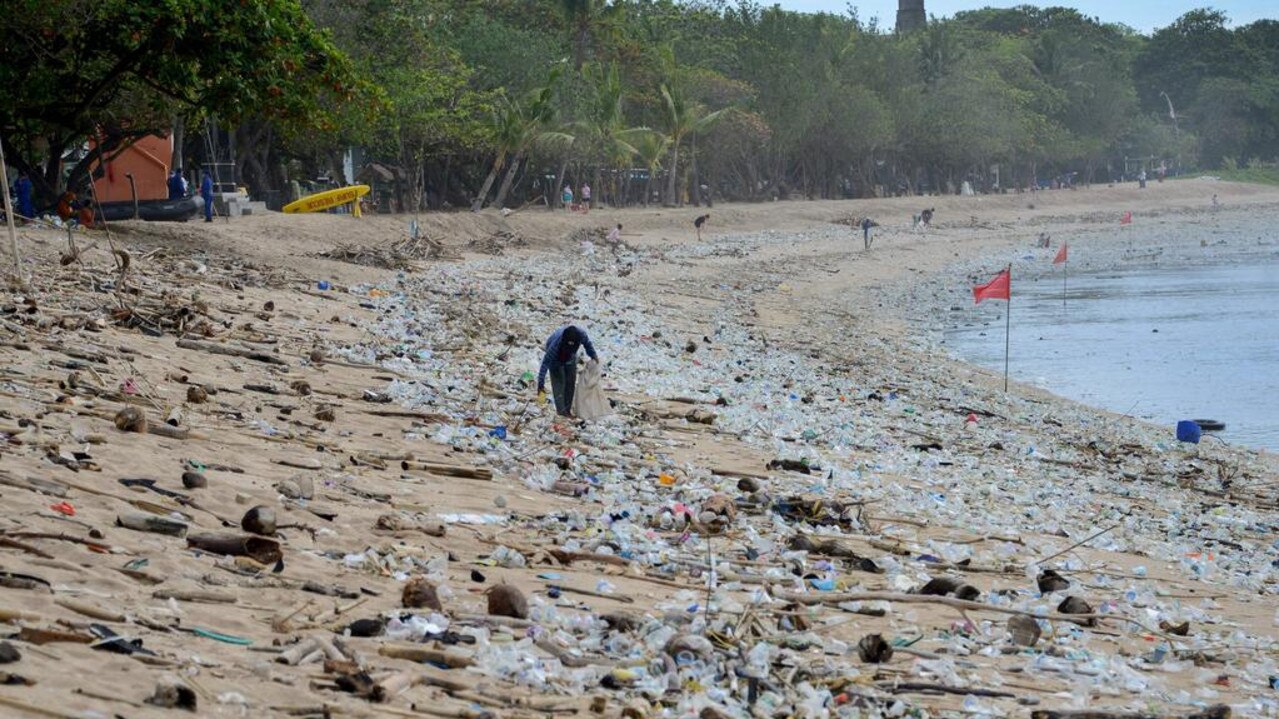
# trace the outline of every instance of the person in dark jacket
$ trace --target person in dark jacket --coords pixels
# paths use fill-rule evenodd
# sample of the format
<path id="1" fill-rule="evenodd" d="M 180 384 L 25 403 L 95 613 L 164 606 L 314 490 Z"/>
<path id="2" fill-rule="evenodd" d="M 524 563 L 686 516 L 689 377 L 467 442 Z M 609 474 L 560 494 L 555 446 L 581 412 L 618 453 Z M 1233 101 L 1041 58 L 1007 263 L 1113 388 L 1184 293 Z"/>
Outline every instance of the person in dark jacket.
<path id="1" fill-rule="evenodd" d="M 201 196 L 204 202 L 205 222 L 212 222 L 213 202 L 213 177 L 206 168 L 203 173 L 200 191 Z"/>
<path id="2" fill-rule="evenodd" d="M 710 213 L 698 216 L 694 221 L 698 241 L 701 241 L 701 232 L 703 227 L 710 218 Z"/>
<path id="3" fill-rule="evenodd" d="M 14 185 L 17 202 L 17 207 L 16 211 L 18 215 L 29 220 L 35 218 L 35 211 L 33 199 L 33 185 L 31 180 L 25 172 L 21 172 Z"/>
<path id="4" fill-rule="evenodd" d="M 185 184 L 179 168 L 173 168 L 167 182 L 169 200 L 177 200 L 185 197 L 186 191 Z"/>
<path id="5" fill-rule="evenodd" d="M 864 242 L 864 249 L 869 250 L 872 243 L 872 228 L 879 225 L 868 217 L 866 217 L 861 221 L 860 226 L 863 232 Z"/>
<path id="6" fill-rule="evenodd" d="M 539 400 L 545 395 L 545 377 L 550 374 L 554 403 L 558 414 L 562 416 L 570 416 L 575 388 L 577 352 L 582 347 L 591 359 L 598 361 L 598 355 L 585 331 L 575 325 L 568 325 L 557 330 L 549 337 L 545 345 L 544 353 L 537 379 L 537 389 Z"/>

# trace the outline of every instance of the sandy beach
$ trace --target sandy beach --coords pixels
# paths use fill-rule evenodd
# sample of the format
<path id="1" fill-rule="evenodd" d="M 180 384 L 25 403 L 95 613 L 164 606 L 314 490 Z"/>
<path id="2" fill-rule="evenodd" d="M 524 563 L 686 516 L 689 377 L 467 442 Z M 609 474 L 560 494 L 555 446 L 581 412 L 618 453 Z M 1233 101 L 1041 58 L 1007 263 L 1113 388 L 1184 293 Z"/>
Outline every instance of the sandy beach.
<path id="1" fill-rule="evenodd" d="M 1275 557 L 1279 464 L 1274 455 L 1220 444 L 1178 445 L 1170 430 L 1069 402 L 960 362 L 936 345 L 936 334 L 976 281 L 1027 253 L 1040 232 L 1070 239 L 1099 266 L 1157 248 L 1172 254 L 1200 244 L 1183 230 L 1257 214 L 1279 217 L 1279 189 L 1204 180 L 1009 195 L 715 206 L 700 243 L 691 224 L 699 208 L 383 216 L 263 215 L 205 224 L 124 223 L 75 237 L 81 254 L 62 263 L 67 233 L 46 227 L 18 230 L 31 288 L 11 289 L 3 311 L 0 491 L 6 503 L 0 609 L 21 659 L 3 668 L 20 679 L 0 689 L 5 716 L 160 717 L 179 711 L 149 702 L 160 682 L 187 687 L 202 716 L 871 716 L 1048 716 L 1088 708 L 1181 717 L 1223 703 L 1238 716 L 1279 715 Z M 546 335 L 569 321 L 586 327 L 601 354 L 614 415 L 583 426 L 557 420 L 530 386 Z M 503 582 L 519 588 L 530 604 L 526 618 L 488 617 L 488 592 Z M 240 517 L 258 505 L 272 511 L 277 529 L 247 550 Z M 403 609 L 402 591 L 412 577 L 432 583 L 443 610 Z M 896 650 L 879 664 L 858 655 L 864 637 L 879 635 Z M 1011 642 L 1009 620 L 1036 616 L 1033 646 Z M 866 215 L 880 223 L 871 251 L 847 221 Z M 1069 588 L 1040 593 L 1045 569 L 1063 577 Z M 911 215 L 936 206 L 933 228 L 913 229 Z M 954 579 L 947 597 L 918 591 L 939 578 Z M 603 241 L 613 224 L 624 225 L 621 246 Z M 1134 213 L 1131 236 L 1119 235 L 1122 213 Z M 322 256 L 335 250 L 372 266 Z M 406 236 L 414 218 L 425 238 Z"/>

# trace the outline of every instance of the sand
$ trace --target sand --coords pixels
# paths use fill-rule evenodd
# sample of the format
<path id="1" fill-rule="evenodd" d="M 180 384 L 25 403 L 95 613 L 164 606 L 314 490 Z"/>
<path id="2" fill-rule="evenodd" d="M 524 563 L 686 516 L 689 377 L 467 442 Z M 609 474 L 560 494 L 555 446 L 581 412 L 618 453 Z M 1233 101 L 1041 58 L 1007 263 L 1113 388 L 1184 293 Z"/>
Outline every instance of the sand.
<path id="1" fill-rule="evenodd" d="M 979 546 L 984 570 L 996 551 L 1012 551 L 1010 572 L 949 570 L 985 593 L 1012 587 L 1033 590 L 1021 567 L 1116 523 L 1124 541 L 1109 550 L 1084 546 L 1070 556 L 1118 582 L 1082 591 L 1096 607 L 1134 582 L 1167 599 L 1182 597 L 1215 626 L 1194 622 L 1201 667 L 1151 667 L 1150 685 L 1092 684 L 1088 672 L 1155 647 L 1158 631 L 1118 621 L 1084 632 L 1091 659 L 1027 676 L 1031 656 L 1000 654 L 1002 614 L 896 603 L 885 619 L 821 610 L 813 621 L 836 621 L 822 633 L 852 644 L 867 632 L 926 637 L 915 649 L 950 656 L 965 683 L 1016 695 L 979 701 L 999 715 L 1086 704 L 1133 707 L 1144 701 L 1184 714 L 1190 700 L 1233 703 L 1241 715 L 1260 713 L 1274 654 L 1273 587 L 1234 586 L 1230 568 L 1197 580 L 1168 558 L 1172 508 L 1240 506 L 1274 522 L 1274 457 L 1235 448 L 1194 456 L 1155 449 L 1159 429 L 1087 409 L 1024 386 L 1005 397 L 997 374 L 947 359 L 928 343 L 917 313 L 938 299 L 911 301 L 910 288 L 1030 244 L 1038 232 L 1105 234 L 1125 211 L 1172 232 L 1189 218 L 1207 222 L 1213 193 L 1233 212 L 1277 213 L 1279 190 L 1186 179 L 1153 185 L 1002 196 L 716 206 L 699 245 L 691 224 L 696 208 L 423 215 L 415 219 L 444 249 L 442 258 L 399 258 L 400 269 L 373 268 L 319 257 L 339 245 L 385 249 L 406 236 L 409 217 L 265 216 L 183 225 L 117 223 L 110 238 L 129 253 L 130 269 L 122 281 L 101 232 L 78 236 L 82 261 L 58 265 L 66 234 L 52 229 L 23 229 L 21 243 L 33 287 L 11 293 L 5 310 L 0 431 L 10 437 L 0 465 L 11 545 L 1 548 L 6 572 L 39 577 L 36 588 L 0 587 L 9 630 L 52 629 L 88 638 L 92 622 L 141 641 L 154 656 L 112 654 L 72 642 L 14 642 L 24 658 L 4 668 L 36 683 L 0 688 L 0 699 L 15 715 L 152 717 L 176 712 L 143 703 L 158 682 L 175 676 L 195 691 L 202 716 L 411 715 L 489 708 L 506 717 L 534 714 L 533 696 L 552 696 L 555 707 L 587 713 L 596 696 L 610 717 L 637 698 L 577 677 L 543 685 L 453 671 L 470 690 L 418 685 L 379 705 L 331 688 L 339 668 L 275 662 L 294 642 L 399 608 L 404 575 L 438 571 L 451 591 L 444 601 L 457 629 L 485 608 L 484 590 L 503 580 L 546 602 L 544 572 L 569 589 L 592 590 L 604 576 L 629 600 L 566 592 L 590 613 L 619 610 L 655 615 L 680 592 L 705 593 L 705 578 L 597 562 L 501 569 L 482 562 L 500 544 L 535 552 L 570 539 L 591 546 L 592 532 L 545 532 L 556 516 L 596 515 L 609 505 L 603 489 L 584 500 L 532 487 L 526 479 L 573 449 L 596 475 L 614 456 L 643 471 L 627 480 L 652 486 L 656 467 L 672 468 L 693 503 L 737 480 L 710 478 L 709 469 L 760 475 L 776 497 L 812 488 L 811 477 L 764 469 L 772 458 L 809 450 L 844 463 L 828 497 L 873 500 L 871 513 L 848 538 L 863 556 L 909 558 L 936 546 Z M 684 392 L 647 395 L 648 377 L 632 343 L 609 374 L 623 420 L 605 432 L 553 424 L 517 380 L 548 330 L 570 318 L 588 324 L 607 310 L 645 325 L 599 327 L 599 337 L 660 329 L 671 346 L 650 340 L 653 368 L 682 362 L 689 378 Z M 190 531 L 237 533 L 240 516 L 256 504 L 273 508 L 281 523 L 282 569 L 193 552 L 181 538 L 115 526 L 129 512 L 180 512 Z M 795 379 L 831 380 L 809 404 L 715 407 L 712 399 L 733 380 L 713 373 L 716 360 L 747 355 L 758 357 L 751 381 L 802 395 Z M 998 496 L 967 496 L 957 478 L 984 470 L 997 483 L 1018 476 L 1050 496 L 1069 496 L 1072 481 L 1093 495 L 1090 503 L 1014 513 Z M 416 362 L 395 358 L 395 306 L 385 295 L 399 290 L 425 303 L 416 322 L 433 351 Z M 718 545 L 720 573 L 747 577 L 736 601 L 746 602 L 776 554 L 742 561 L 747 535 L 731 531 Z M 854 683 L 881 697 L 898 678 L 952 685 L 901 651 L 890 664 L 868 668 Z M 446 537 L 376 528 L 382 514 L 429 520 L 463 513 L 507 516 L 504 526 L 449 524 Z M 1222 529 L 1227 544 L 1203 545 L 1204 553 L 1246 553 L 1260 563 L 1273 534 L 1255 519 Z M 157 426 L 176 408 L 182 437 L 121 432 L 111 420 L 125 405 L 139 408 Z M 415 665 L 379 654 L 383 639 L 350 638 L 345 644 L 376 680 Z M 491 459 L 474 439 L 445 443 L 442 432 L 499 425 L 513 435 Z M 1240 468 L 1248 490 L 1236 494 L 1177 471 L 1205 465 Z M 586 260 L 579 240 L 620 222 L 631 253 L 597 246 Z M 901 694 L 913 706 L 962 714 L 963 695 Z M 798 413 L 841 443 L 798 438 L 781 406 Z M 842 220 L 863 215 L 881 223 L 871 252 Z M 878 576 L 839 570 L 850 590 L 897 591 Z M 399 467 L 405 459 L 494 474 L 480 479 Z M 180 331 L 189 338 L 258 353 L 258 359 L 177 346 Z M 1108 443 L 1087 454 L 1088 431 L 1069 422 L 1075 415 L 1103 423 Z M 431 400 L 407 406 L 367 401 L 370 392 L 407 397 L 429 383 Z M 943 461 L 899 462 L 921 441 L 940 441 Z M 1027 459 L 991 449 L 989 430 L 1009 447 L 1035 444 L 1041 455 Z M 896 391 L 912 403 L 911 417 L 865 396 Z M 193 465 L 206 467 L 207 488 L 184 490 L 180 477 Z M 909 217 L 930 205 L 938 210 L 932 230 L 916 231 Z M 714 426 L 684 422 L 689 406 L 722 414 Z M 283 496 L 283 482 L 314 486 L 304 501 Z M 121 482 L 146 478 L 187 502 Z M 968 633 L 962 657 L 940 632 Z M 953 504 L 937 507 L 923 499 L 943 487 Z M 208 403 L 187 402 L 193 385 L 209 391 Z M 843 412 L 856 412 L 857 428 L 834 426 Z M 977 431 L 964 426 L 971 409 L 984 412 Z M 700 344 L 692 358 L 679 352 L 686 340 Z M 975 518 L 982 502 L 1001 511 Z M 690 690 L 685 706 L 709 702 Z"/>

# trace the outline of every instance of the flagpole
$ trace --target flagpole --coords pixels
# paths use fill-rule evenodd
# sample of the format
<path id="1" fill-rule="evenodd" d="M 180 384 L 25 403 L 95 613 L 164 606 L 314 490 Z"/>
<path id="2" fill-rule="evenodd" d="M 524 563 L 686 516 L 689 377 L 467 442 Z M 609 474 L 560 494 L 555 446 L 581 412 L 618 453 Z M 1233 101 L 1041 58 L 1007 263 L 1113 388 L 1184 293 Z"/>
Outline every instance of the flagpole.
<path id="1" fill-rule="evenodd" d="M 1005 361 L 1004 384 L 1004 392 L 1008 391 L 1009 364 L 1010 346 L 1010 330 L 1011 300 L 1011 263 L 1005 268 L 1008 274 L 1009 290 L 1009 294 L 1006 311 L 1006 344 Z"/>

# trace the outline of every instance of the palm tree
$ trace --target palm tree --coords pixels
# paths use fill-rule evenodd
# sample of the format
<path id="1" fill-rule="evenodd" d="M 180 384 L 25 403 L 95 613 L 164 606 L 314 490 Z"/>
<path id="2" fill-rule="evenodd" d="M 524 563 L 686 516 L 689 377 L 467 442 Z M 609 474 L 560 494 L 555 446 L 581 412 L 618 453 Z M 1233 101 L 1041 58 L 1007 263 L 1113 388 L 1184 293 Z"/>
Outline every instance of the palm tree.
<path id="1" fill-rule="evenodd" d="M 671 155 L 666 204 L 683 204 L 677 199 L 676 191 L 680 145 L 686 137 L 706 130 L 722 116 L 723 110 L 707 113 L 705 107 L 697 103 L 689 102 L 677 84 L 663 84 L 660 88 L 663 100 L 663 119 L 671 150 Z"/>
<path id="2" fill-rule="evenodd" d="M 522 141 L 523 121 L 521 109 L 517 103 L 502 94 L 492 112 L 490 129 L 496 150 L 494 162 L 479 192 L 474 199 L 471 208 L 472 212 L 480 212 L 496 178 L 503 168 L 508 157 Z"/>
<path id="3" fill-rule="evenodd" d="M 569 28 L 574 60 L 574 69 L 580 75 L 586 59 L 587 50 L 594 36 L 614 18 L 621 8 L 619 4 L 609 5 L 607 0 L 560 0 L 560 9 Z"/>
<path id="4" fill-rule="evenodd" d="M 513 182 L 517 170 L 526 155 L 536 146 L 549 146 L 572 143 L 572 138 L 561 132 L 549 129 L 555 120 L 556 113 L 555 98 L 555 89 L 560 76 L 560 68 L 554 68 L 545 86 L 530 93 L 522 104 L 522 125 L 514 160 L 508 168 L 494 203 L 498 208 L 502 207 Z"/>
<path id="5" fill-rule="evenodd" d="M 648 177 L 646 181 L 643 205 L 647 206 L 652 196 L 652 181 L 670 144 L 670 139 L 665 134 L 650 130 L 637 137 L 633 144 L 637 152 L 637 158 L 648 171 Z"/>
<path id="6" fill-rule="evenodd" d="M 606 69 L 599 69 L 589 74 L 594 95 L 585 118 L 573 123 L 576 136 L 583 141 L 583 149 L 587 157 L 596 161 L 595 176 L 596 187 L 601 186 L 601 167 L 616 169 L 624 166 L 637 152 L 632 142 L 649 130 L 645 128 L 626 128 L 623 107 L 623 90 L 617 66 L 612 64 Z"/>
<path id="7" fill-rule="evenodd" d="M 547 129 L 555 116 L 554 93 L 560 72 L 555 69 L 546 85 L 532 91 L 519 101 L 513 101 L 504 95 L 500 97 L 494 112 L 492 130 L 498 152 L 493 166 L 472 206 L 472 211 L 478 212 L 482 208 L 496 178 L 505 165 L 507 170 L 495 200 L 497 206 L 502 206 L 513 182 L 517 170 L 528 152 L 535 144 L 548 140 L 549 136 L 560 135 Z M 508 156 L 512 161 L 506 163 Z"/>

